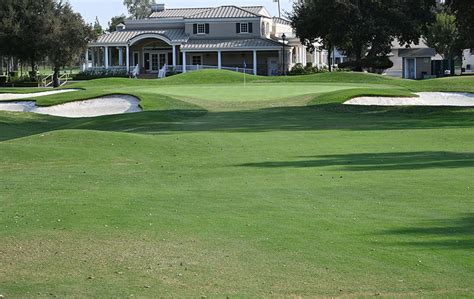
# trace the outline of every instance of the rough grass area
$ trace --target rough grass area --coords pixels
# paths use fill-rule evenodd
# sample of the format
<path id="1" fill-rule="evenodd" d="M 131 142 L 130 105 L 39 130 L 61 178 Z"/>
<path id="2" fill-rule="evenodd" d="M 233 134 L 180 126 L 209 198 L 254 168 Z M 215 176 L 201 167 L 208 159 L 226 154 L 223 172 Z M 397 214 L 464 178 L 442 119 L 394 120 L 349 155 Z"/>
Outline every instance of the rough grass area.
<path id="1" fill-rule="evenodd" d="M 297 78 L 250 78 L 248 89 L 244 90 L 238 74 L 205 71 L 198 83 L 199 72 L 162 80 L 103 79 L 77 84 L 83 91 L 41 98 L 37 101 L 44 105 L 113 93 L 123 93 L 138 96 L 147 112 L 87 119 L 66 119 L 32 114 L 0 112 L 0 293 L 7 298 L 42 297 L 299 297 L 472 297 L 474 274 L 474 108 L 404 107 L 358 107 L 341 105 L 346 99 L 361 95 L 409 96 L 414 91 L 455 89 L 459 91 L 473 91 L 474 77 L 415 82 L 361 74 L 326 74 Z M 218 76 L 220 83 L 212 82 Z"/>

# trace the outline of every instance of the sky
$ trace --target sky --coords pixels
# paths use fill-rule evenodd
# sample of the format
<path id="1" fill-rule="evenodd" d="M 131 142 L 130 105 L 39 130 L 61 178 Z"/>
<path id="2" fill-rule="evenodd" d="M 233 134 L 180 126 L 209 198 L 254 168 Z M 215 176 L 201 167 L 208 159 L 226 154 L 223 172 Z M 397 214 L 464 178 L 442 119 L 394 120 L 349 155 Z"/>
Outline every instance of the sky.
<path id="1" fill-rule="evenodd" d="M 69 0 L 69 1 L 77 12 L 79 12 L 88 23 L 93 23 L 97 15 L 101 24 L 105 27 L 110 19 L 114 16 L 128 13 L 123 5 L 123 0 Z M 272 15 L 278 15 L 277 3 L 274 3 L 273 0 L 168 0 L 157 0 L 156 3 L 165 3 L 167 8 L 192 7 L 211 7 L 223 5 L 235 5 L 240 6 L 261 5 L 266 7 Z M 290 11 L 292 0 L 281 0 L 282 11 Z"/>

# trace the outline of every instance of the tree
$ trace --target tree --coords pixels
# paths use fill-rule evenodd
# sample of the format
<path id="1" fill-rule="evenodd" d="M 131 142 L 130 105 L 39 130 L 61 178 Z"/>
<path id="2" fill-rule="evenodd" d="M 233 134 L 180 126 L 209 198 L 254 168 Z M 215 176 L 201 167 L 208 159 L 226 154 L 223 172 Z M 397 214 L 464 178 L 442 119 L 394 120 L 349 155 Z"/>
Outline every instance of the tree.
<path id="1" fill-rule="evenodd" d="M 335 45 L 340 45 L 344 42 L 345 34 L 347 27 L 347 20 L 346 15 L 350 14 L 350 9 L 344 1 L 333 1 L 316 0 L 312 1 L 305 1 L 295 2 L 294 7 L 294 11 L 289 17 L 293 27 L 296 31 L 297 36 L 300 37 L 302 42 L 307 45 L 310 51 L 314 51 L 314 44 L 320 44 L 320 49 L 327 49 L 329 53 L 328 58 L 328 63 L 330 70 L 332 66 L 331 59 L 331 54 Z M 331 22 L 326 22 L 328 21 L 320 15 L 331 15 Z"/>
<path id="2" fill-rule="evenodd" d="M 398 39 L 401 44 L 418 43 L 421 34 L 433 17 L 433 9 L 436 5 L 436 0 L 413 0 L 409 1 L 401 0 L 373 0 L 369 1 L 355 0 L 336 0 L 332 1 L 318 0 L 295 1 L 294 11 L 290 16 L 292 24 L 303 43 L 309 46 L 318 39 L 322 40 L 326 49 L 336 46 L 361 65 L 365 58 L 383 57 L 390 53 L 393 40 Z"/>
<path id="3" fill-rule="evenodd" d="M 155 5 L 155 0 L 124 0 L 123 3 L 127 8 L 130 15 L 135 19 L 141 19 L 149 17 L 151 13 L 151 8 L 154 3 Z"/>
<path id="4" fill-rule="evenodd" d="M 474 13 L 474 6 L 472 0 L 447 0 L 446 3 L 454 13 L 456 17 L 457 21 L 457 25 L 459 32 L 460 36 L 460 40 L 463 48 L 474 48 L 474 23 L 473 19 Z"/>
<path id="5" fill-rule="evenodd" d="M 93 26 L 93 29 L 96 36 L 100 36 L 100 35 L 104 34 L 104 32 L 103 27 L 102 27 L 98 18 L 99 17 L 96 17 L 95 22 Z"/>
<path id="6" fill-rule="evenodd" d="M 33 73 L 36 69 L 36 64 L 47 56 L 48 42 L 44 37 L 51 31 L 51 21 L 54 16 L 51 13 L 53 9 L 53 0 L 3 0 L 0 5 L 0 22 L 1 26 L 0 35 L 0 51 L 9 56 L 14 56 L 19 59 L 30 63 Z"/>
<path id="7" fill-rule="evenodd" d="M 14 52 L 16 41 L 15 37 L 18 30 L 17 18 L 18 14 L 14 8 L 15 0 L 2 0 L 0 3 L 0 55 L 8 56 L 13 54 Z"/>
<path id="8" fill-rule="evenodd" d="M 49 53 L 48 57 L 53 64 L 54 71 L 53 80 L 54 87 L 58 87 L 60 83 L 59 80 L 59 73 L 61 68 L 77 61 L 87 47 L 88 43 L 92 41 L 96 36 L 92 27 L 86 24 L 81 15 L 73 11 L 71 6 L 68 2 L 64 3 L 61 1 L 54 3 L 54 7 L 53 12 L 55 16 L 53 19 L 53 25 L 52 30 L 48 37 L 49 41 Z"/>
<path id="9" fill-rule="evenodd" d="M 19 33 L 20 44 L 17 50 L 19 58 L 29 61 L 33 73 L 36 77 L 37 63 L 44 59 L 48 53 L 48 41 L 44 37 L 50 32 L 53 18 L 52 14 L 54 2 L 50 0 L 27 0 L 25 5 L 27 5 L 21 13 L 22 17 L 20 18 L 21 26 Z"/>
<path id="10" fill-rule="evenodd" d="M 458 45 L 459 33 L 457 26 L 456 17 L 446 12 L 439 12 L 436 16 L 435 22 L 428 26 L 424 37 L 426 44 L 430 47 L 435 49 L 443 58 L 445 60 L 448 59 L 449 63 L 449 69 L 451 69 L 451 62 L 454 55 L 453 55 L 456 50 L 456 46 Z M 443 71 L 444 69 L 444 61 L 443 62 Z"/>
<path id="11" fill-rule="evenodd" d="M 126 18 L 126 16 L 124 15 L 119 15 L 121 16 L 116 16 L 111 18 L 110 22 L 108 23 L 109 29 L 108 27 L 108 32 L 112 32 L 116 31 L 116 29 L 117 25 L 118 25 L 125 22 Z"/>

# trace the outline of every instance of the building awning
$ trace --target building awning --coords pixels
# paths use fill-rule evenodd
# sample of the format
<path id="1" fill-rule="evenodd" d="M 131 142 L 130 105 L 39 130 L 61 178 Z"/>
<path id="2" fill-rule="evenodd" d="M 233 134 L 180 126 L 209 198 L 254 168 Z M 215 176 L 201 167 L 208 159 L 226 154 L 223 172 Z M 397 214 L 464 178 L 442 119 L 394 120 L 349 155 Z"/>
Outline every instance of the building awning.
<path id="1" fill-rule="evenodd" d="M 398 57 L 412 58 L 416 58 L 419 57 L 423 58 L 436 56 L 436 52 L 435 49 L 431 48 L 410 48 L 406 49 L 399 49 Z"/>
<path id="2" fill-rule="evenodd" d="M 151 30 L 146 31 L 128 30 L 118 31 L 106 34 L 99 37 L 97 41 L 91 43 L 90 45 L 93 46 L 121 45 L 126 45 L 132 40 L 140 36 L 151 36 L 155 35 L 162 38 L 166 41 L 173 44 L 179 44 L 183 43 L 187 41 L 189 37 L 185 32 L 184 29 L 168 29 L 164 30 Z"/>
<path id="3" fill-rule="evenodd" d="M 229 39 L 207 40 L 190 40 L 186 43 L 182 45 L 181 50 L 184 51 L 207 51 L 226 50 L 230 51 L 249 50 L 279 50 L 284 46 L 278 42 L 266 39 L 255 38 L 253 39 Z"/>

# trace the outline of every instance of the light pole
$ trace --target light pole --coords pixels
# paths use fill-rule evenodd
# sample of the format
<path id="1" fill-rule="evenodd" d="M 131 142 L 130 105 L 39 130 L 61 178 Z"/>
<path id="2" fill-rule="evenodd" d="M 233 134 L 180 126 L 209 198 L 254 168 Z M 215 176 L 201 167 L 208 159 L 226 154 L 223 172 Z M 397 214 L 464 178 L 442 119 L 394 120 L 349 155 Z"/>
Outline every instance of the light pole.
<path id="1" fill-rule="evenodd" d="M 283 44 L 283 54 L 282 52 L 283 58 L 283 73 L 286 77 L 286 63 L 285 58 L 286 54 L 285 52 L 286 48 L 285 50 L 286 42 L 286 36 L 283 32 L 282 38 Z"/>

